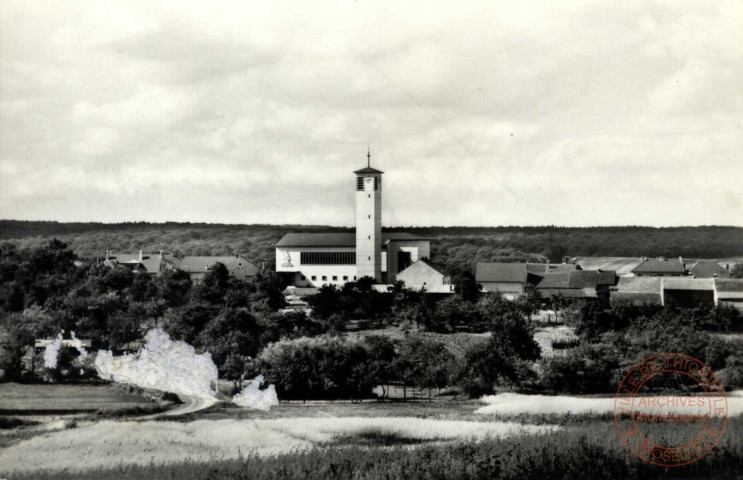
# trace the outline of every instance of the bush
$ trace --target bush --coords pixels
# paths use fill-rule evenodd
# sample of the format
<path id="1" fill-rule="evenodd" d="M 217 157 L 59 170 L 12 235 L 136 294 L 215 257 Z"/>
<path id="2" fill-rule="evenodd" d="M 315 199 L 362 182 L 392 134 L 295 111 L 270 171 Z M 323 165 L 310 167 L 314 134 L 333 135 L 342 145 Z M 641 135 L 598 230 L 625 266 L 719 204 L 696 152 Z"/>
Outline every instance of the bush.
<path id="1" fill-rule="evenodd" d="M 292 340 L 283 340 L 270 345 L 263 350 L 258 357 L 258 367 L 269 383 L 275 384 L 279 397 L 286 399 L 330 399 L 370 397 L 374 381 L 367 372 L 367 350 L 358 342 L 350 341 L 342 337 L 324 335 L 312 338 L 304 337 Z"/>
<path id="2" fill-rule="evenodd" d="M 615 371 L 619 365 L 616 353 L 606 345 L 599 344 L 569 349 L 565 355 L 556 355 L 545 360 L 540 377 L 542 387 L 548 391 L 578 394 L 599 393 L 605 393 L 615 391 L 616 387 L 614 380 Z"/>

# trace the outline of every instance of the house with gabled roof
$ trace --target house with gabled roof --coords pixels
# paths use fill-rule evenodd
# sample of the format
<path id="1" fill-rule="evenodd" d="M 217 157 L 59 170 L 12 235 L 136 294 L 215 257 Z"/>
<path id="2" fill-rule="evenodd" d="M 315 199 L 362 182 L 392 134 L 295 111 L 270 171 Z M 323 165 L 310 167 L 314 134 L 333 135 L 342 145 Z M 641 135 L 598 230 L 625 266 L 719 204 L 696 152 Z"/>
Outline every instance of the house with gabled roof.
<path id="1" fill-rule="evenodd" d="M 688 267 L 688 273 L 695 278 L 730 278 L 730 272 L 715 261 L 709 260 L 698 260 L 689 266 Z"/>
<path id="2" fill-rule="evenodd" d="M 657 258 L 646 258 L 636 267 L 632 271 L 632 275 L 640 277 L 679 276 L 684 276 L 686 273 L 686 269 L 683 260 L 679 258 L 668 259 L 663 257 Z"/>
<path id="3" fill-rule="evenodd" d="M 617 281 L 617 277 L 615 271 L 587 270 L 573 270 L 571 271 L 555 272 L 547 273 L 544 277 L 536 286 L 537 291 L 544 297 L 550 297 L 555 295 L 559 295 L 568 299 L 581 300 L 589 300 L 598 299 L 600 295 L 605 294 L 608 296 L 609 288 L 615 285 Z"/>
<path id="4" fill-rule="evenodd" d="M 201 281 L 206 274 L 218 263 L 224 264 L 228 271 L 230 277 L 241 280 L 250 281 L 259 273 L 260 269 L 252 262 L 238 255 L 233 255 L 229 256 L 187 256 L 180 260 L 176 268 L 189 274 L 194 282 Z"/>
<path id="5" fill-rule="evenodd" d="M 401 272 L 397 274 L 397 281 L 403 281 L 406 287 L 415 290 L 424 290 L 429 293 L 452 293 L 454 290 L 454 286 L 451 282 L 449 277 L 444 273 L 442 269 L 427 259 L 423 258 L 414 263 Z"/>
<path id="6" fill-rule="evenodd" d="M 512 263 L 499 262 L 495 263 L 477 263 L 476 268 L 475 280 L 481 287 L 483 291 L 490 292 L 499 293 L 507 298 L 514 298 L 524 293 L 529 273 L 526 263 Z"/>

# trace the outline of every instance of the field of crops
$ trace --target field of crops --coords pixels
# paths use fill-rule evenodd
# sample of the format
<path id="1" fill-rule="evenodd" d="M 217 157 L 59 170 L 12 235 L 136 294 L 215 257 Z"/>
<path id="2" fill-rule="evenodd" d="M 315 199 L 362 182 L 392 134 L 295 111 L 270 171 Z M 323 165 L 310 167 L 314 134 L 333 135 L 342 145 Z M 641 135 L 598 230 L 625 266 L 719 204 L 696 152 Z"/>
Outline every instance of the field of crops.
<path id="1" fill-rule="evenodd" d="M 116 410 L 147 406 L 152 404 L 136 393 L 130 393 L 126 389 L 107 385 L 63 385 L 2 383 L 0 387 L 0 412 L 29 414 L 34 413 L 60 413 L 91 412 L 101 410 Z"/>
<path id="2" fill-rule="evenodd" d="M 307 437 L 294 437 L 295 428 L 285 424 L 286 431 L 273 430 L 260 436 L 268 442 L 281 438 L 295 446 L 310 440 L 320 440 L 312 447 L 273 455 L 257 454 L 238 450 L 237 454 L 222 456 L 222 449 L 170 457 L 171 463 L 161 464 L 157 459 L 159 449 L 171 450 L 183 439 L 183 435 L 139 452 L 124 451 L 138 458 L 138 462 L 118 463 L 112 457 L 92 462 L 95 466 L 88 470 L 52 470 L 12 474 L 13 479 L 98 479 L 103 478 L 176 479 L 370 479 L 412 478 L 439 479 L 532 479 L 587 478 L 594 479 L 697 478 L 734 479 L 743 471 L 743 419 L 736 417 L 729 422 L 728 432 L 716 449 L 702 460 L 685 467 L 665 468 L 647 464 L 628 451 L 617 436 L 613 421 L 606 419 L 571 417 L 553 417 L 552 422 L 564 424 L 557 428 L 542 429 L 542 434 L 484 436 L 479 441 L 474 438 L 448 439 L 442 437 L 462 427 L 454 422 L 441 429 L 432 421 L 428 421 L 429 428 L 420 429 L 416 422 L 404 422 L 363 424 L 354 419 L 337 422 L 346 428 L 331 439 L 313 430 L 316 424 L 300 424 Z M 91 448 L 84 436 L 81 444 L 72 430 L 66 440 L 71 443 L 64 453 L 74 455 L 75 450 Z M 212 432 L 223 439 L 223 445 L 233 441 L 237 425 L 222 438 L 222 430 Z M 35 458 L 42 459 L 59 453 L 40 450 Z M 486 431 L 490 423 L 481 423 L 478 431 Z M 212 460 L 205 464 L 201 459 L 212 454 Z M 185 430 L 193 435 L 199 435 L 199 430 Z M 148 435 L 143 428 L 136 434 Z M 497 432 L 502 424 L 493 424 Z M 180 428 L 191 429 L 189 423 Z M 102 449 L 96 449 L 97 453 L 107 453 Z"/>

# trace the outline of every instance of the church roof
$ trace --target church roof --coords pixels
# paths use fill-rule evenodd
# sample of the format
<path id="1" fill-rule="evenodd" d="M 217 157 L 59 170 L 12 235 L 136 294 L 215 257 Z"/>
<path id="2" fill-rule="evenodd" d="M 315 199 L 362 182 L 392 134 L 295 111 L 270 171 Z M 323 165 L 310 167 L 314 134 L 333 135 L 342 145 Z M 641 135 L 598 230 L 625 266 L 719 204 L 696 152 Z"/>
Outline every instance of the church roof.
<path id="1" fill-rule="evenodd" d="M 356 237 L 354 232 L 327 232 L 325 233 L 287 233 L 276 245 L 276 247 L 356 247 Z M 382 242 L 383 244 L 389 241 L 404 241 L 408 240 L 419 241 L 427 239 L 405 232 L 391 232 L 387 233 L 382 233 Z"/>
<path id="2" fill-rule="evenodd" d="M 361 169 L 354 172 L 356 174 L 383 174 L 384 172 L 371 167 L 365 167 Z"/>

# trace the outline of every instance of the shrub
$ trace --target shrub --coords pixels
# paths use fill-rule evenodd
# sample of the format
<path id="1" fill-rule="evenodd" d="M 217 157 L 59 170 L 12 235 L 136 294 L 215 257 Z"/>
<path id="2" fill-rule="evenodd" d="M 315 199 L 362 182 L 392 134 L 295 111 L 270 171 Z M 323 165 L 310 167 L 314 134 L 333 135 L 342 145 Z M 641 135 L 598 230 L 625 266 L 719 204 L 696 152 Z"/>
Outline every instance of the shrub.
<path id="1" fill-rule="evenodd" d="M 310 399 L 321 398 L 326 399 L 370 397 L 374 381 L 367 372 L 367 352 L 360 343 L 343 338 L 324 335 L 315 338 L 302 337 L 297 339 L 280 341 L 270 345 L 263 350 L 258 357 L 260 371 L 264 374 L 267 382 L 275 384 L 279 397 L 287 399 Z"/>

